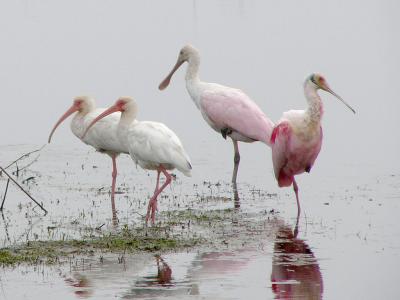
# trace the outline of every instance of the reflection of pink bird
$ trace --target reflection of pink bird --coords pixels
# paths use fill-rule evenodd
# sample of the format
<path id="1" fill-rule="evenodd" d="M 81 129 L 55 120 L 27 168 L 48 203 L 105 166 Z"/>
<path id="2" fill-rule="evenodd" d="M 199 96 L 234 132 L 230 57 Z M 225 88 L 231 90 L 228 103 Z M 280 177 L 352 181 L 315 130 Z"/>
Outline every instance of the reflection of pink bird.
<path id="1" fill-rule="evenodd" d="M 323 280 L 318 262 L 310 248 L 303 240 L 297 238 L 297 233 L 293 234 L 291 229 L 286 226 L 280 227 L 276 237 L 274 248 L 274 253 L 271 278 L 272 288 L 275 295 L 275 299 L 322 299 L 323 289 Z M 295 232 L 298 231 L 296 227 Z"/>
<path id="2" fill-rule="evenodd" d="M 118 140 L 116 133 L 118 122 L 120 117 L 120 113 L 116 113 L 99 122 L 89 135 L 82 139 L 82 135 L 85 129 L 94 118 L 104 111 L 104 108 L 96 108 L 95 102 L 93 98 L 86 96 L 79 96 L 74 99 L 73 104 L 56 123 L 49 136 L 48 141 L 50 143 L 53 134 L 58 126 L 69 116 L 77 111 L 71 123 L 71 129 L 74 134 L 86 144 L 90 145 L 100 152 L 108 154 L 112 159 L 113 170 L 112 173 L 112 186 L 111 197 L 113 221 L 116 221 L 116 214 L 114 198 L 115 194 L 115 188 L 117 172 L 116 161 L 116 157 L 121 153 L 129 153 Z"/>
<path id="3" fill-rule="evenodd" d="M 349 106 L 343 99 L 331 90 L 324 77 L 318 74 L 313 74 L 306 79 L 304 86 L 305 94 L 309 106 L 307 110 L 292 110 L 284 113 L 282 118 L 274 128 L 271 137 L 272 154 L 275 176 L 280 187 L 284 187 L 292 185 L 296 195 L 299 216 L 300 212 L 300 207 L 298 195 L 298 187 L 296 182 L 294 176 L 302 173 L 305 171 L 309 173 L 319 153 L 322 142 L 322 135 L 321 120 L 323 112 L 323 107 L 321 99 L 316 90 L 322 89 L 330 93 L 339 99 L 355 113 L 354 109 Z"/>
<path id="4" fill-rule="evenodd" d="M 88 130 L 96 123 L 107 116 L 118 111 L 122 112 L 116 133 L 120 142 L 129 152 L 132 159 L 144 169 L 157 171 L 157 177 L 156 188 L 153 195 L 149 201 L 146 223 L 151 216 L 153 224 L 155 220 L 155 213 L 157 209 L 157 196 L 172 182 L 172 176 L 166 170 L 177 169 L 187 176 L 191 176 L 191 166 L 189 157 L 185 151 L 181 142 L 174 132 L 162 123 L 146 121 L 137 121 L 136 117 L 138 109 L 136 101 L 129 97 L 121 97 L 116 103 L 94 119 L 87 127 L 82 138 L 91 132 Z M 159 180 L 161 171 L 166 178 L 165 183 L 159 188 Z"/>
<path id="5" fill-rule="evenodd" d="M 199 79 L 198 74 L 200 59 L 199 53 L 194 47 L 187 45 L 181 49 L 176 64 L 172 70 L 159 86 L 160 91 L 164 89 L 168 86 L 172 76 L 177 69 L 186 61 L 188 64 L 186 75 L 186 86 L 188 91 L 196 106 L 201 112 L 204 119 L 211 127 L 225 138 L 228 136 L 232 139 L 234 147 L 234 168 L 232 180 L 235 184 L 240 160 L 238 145 L 238 141 L 250 143 L 258 140 L 270 146 L 270 137 L 273 126 L 273 121 L 269 120 L 257 105 L 244 93 L 240 90 L 213 83 L 204 82 Z"/>

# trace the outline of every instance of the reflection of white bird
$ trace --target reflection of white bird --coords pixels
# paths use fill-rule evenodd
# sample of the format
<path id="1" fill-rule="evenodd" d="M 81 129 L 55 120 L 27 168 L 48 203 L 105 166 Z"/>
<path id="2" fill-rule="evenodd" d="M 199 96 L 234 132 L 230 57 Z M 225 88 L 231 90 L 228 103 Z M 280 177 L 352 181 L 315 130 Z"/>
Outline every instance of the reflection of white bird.
<path id="1" fill-rule="evenodd" d="M 85 138 L 81 138 L 85 129 L 93 119 L 106 109 L 102 108 L 96 109 L 94 99 L 87 96 L 79 96 L 74 99 L 73 104 L 61 117 L 56 124 L 49 135 L 48 142 L 50 143 L 53 134 L 58 126 L 69 116 L 77 111 L 71 123 L 71 129 L 74 134 L 86 144 L 90 145 L 100 152 L 108 154 L 112 159 L 113 168 L 112 175 L 112 188 L 111 197 L 113 220 L 116 221 L 116 214 L 114 198 L 115 194 L 115 186 L 117 173 L 116 158 L 120 153 L 128 153 L 128 152 L 119 141 L 116 134 L 118 122 L 120 118 L 120 113 L 116 113 L 109 116 L 97 124 Z"/>
<path id="2" fill-rule="evenodd" d="M 162 123 L 146 121 L 135 121 L 138 109 L 136 101 L 129 97 L 121 97 L 116 103 L 93 120 L 87 128 L 83 136 L 84 138 L 90 127 L 103 118 L 115 112 L 120 111 L 122 112 L 118 126 L 117 135 L 121 143 L 129 152 L 133 160 L 143 168 L 157 171 L 157 179 L 155 191 L 149 202 L 146 221 L 151 217 L 153 224 L 155 220 L 155 212 L 157 208 L 157 197 L 171 181 L 171 176 L 166 170 L 177 169 L 187 176 L 191 176 L 191 168 L 190 160 L 183 147 L 181 142 L 174 132 Z M 166 179 L 165 183 L 159 188 L 159 179 L 161 171 L 165 175 Z"/>

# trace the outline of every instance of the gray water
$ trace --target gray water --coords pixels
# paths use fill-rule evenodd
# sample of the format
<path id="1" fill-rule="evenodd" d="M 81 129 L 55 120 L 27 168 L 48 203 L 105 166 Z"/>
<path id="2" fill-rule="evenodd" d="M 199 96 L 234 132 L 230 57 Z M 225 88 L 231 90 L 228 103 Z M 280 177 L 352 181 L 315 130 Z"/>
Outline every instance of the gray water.
<path id="1" fill-rule="evenodd" d="M 6 165 L 20 155 L 45 143 L 51 128 L 76 95 L 89 94 L 96 98 L 99 106 L 111 105 L 120 95 L 132 95 L 140 103 L 139 119 L 164 122 L 179 135 L 193 162 L 193 178 L 179 177 L 174 186 L 166 191 L 169 201 L 160 201 L 160 212 L 176 209 L 172 196 L 183 198 L 184 207 L 196 207 L 203 210 L 232 207 L 231 201 L 218 201 L 207 204 L 198 203 L 196 194 L 232 199 L 229 183 L 232 169 L 232 144 L 208 128 L 185 90 L 183 69 L 177 72 L 167 90 L 160 92 L 156 87 L 173 66 L 181 46 L 190 43 L 199 49 L 202 59 L 200 75 L 203 80 L 241 88 L 276 122 L 284 110 L 305 108 L 302 84 L 305 77 L 316 70 L 325 75 L 332 88 L 357 110 L 356 116 L 331 96 L 321 92 L 325 106 L 323 147 L 312 172 L 298 177 L 303 213 L 299 221 L 299 234 L 295 242 L 311 250 L 304 264 L 286 263 L 294 275 L 288 282 L 293 297 L 335 299 L 396 299 L 400 248 L 398 217 L 400 192 L 399 133 L 398 70 L 400 66 L 399 5 L 396 1 L 337 1 L 330 3 L 315 1 L 149 1 L 142 3 L 131 1 L 15 1 L 0 3 L 1 52 L 0 61 L 1 136 L 0 165 Z M 265 228 L 256 238 L 260 240 L 241 251 L 225 249 L 199 250 L 189 253 L 165 253 L 162 257 L 172 272 L 170 283 L 159 283 L 156 258 L 128 257 L 125 267 L 117 264 L 112 256 L 103 264 L 93 261 L 91 270 L 80 268 L 7 269 L 0 272 L 0 297 L 7 299 L 42 299 L 54 292 L 61 299 L 69 299 L 75 295 L 95 298 L 186 298 L 188 294 L 201 299 L 243 299 L 251 296 L 255 299 L 281 298 L 284 284 L 273 284 L 272 275 L 287 273 L 279 267 L 279 228 L 294 230 L 296 210 L 292 189 L 279 189 L 273 176 L 270 150 L 260 143 L 240 145 L 242 158 L 238 177 L 241 202 L 240 214 L 257 213 L 257 222 L 265 222 Z M 109 225 L 109 194 L 111 163 L 108 158 L 81 144 L 65 124 L 57 130 L 52 143 L 45 148 L 27 175 L 35 174 L 37 184 L 29 187 L 51 213 L 41 218 L 17 190 L 10 187 L 4 219 L 0 221 L 0 242 L 4 245 L 23 242 L 28 239 L 75 237 L 82 234 L 70 223 L 77 220 L 83 226 Z M 141 223 L 138 213 L 144 214 L 146 200 L 153 188 L 154 178 L 135 168 L 128 157 L 121 157 L 118 185 L 125 193 L 118 196 L 117 205 L 121 221 L 133 226 Z M 272 222 L 263 217 L 261 212 L 273 209 L 279 212 Z M 203 181 L 222 182 L 224 189 L 203 187 Z M 80 287 L 81 275 L 88 279 L 89 287 Z M 46 227 L 55 225 L 63 229 L 49 233 Z M 261 196 L 254 196 L 253 189 L 262 190 Z M 0 191 L 4 191 L 5 181 L 2 177 Z M 213 261 L 223 261 L 212 270 Z M 263 193 L 277 194 L 267 199 Z"/>

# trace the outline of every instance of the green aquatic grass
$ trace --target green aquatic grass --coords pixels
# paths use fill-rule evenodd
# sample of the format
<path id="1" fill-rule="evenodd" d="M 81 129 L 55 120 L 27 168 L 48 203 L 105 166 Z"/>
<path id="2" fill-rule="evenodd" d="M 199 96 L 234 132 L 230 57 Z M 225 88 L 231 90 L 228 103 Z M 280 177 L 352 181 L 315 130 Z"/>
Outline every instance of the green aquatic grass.
<path id="1" fill-rule="evenodd" d="M 105 233 L 95 237 L 91 236 L 80 239 L 66 240 L 32 241 L 13 247 L 0 249 L 0 265 L 7 266 L 23 263 L 44 263 L 51 264 L 59 262 L 61 258 L 69 257 L 75 255 L 94 255 L 101 252 L 138 252 L 142 251 L 149 252 L 176 250 L 193 247 L 197 245 L 204 244 L 205 240 L 198 235 L 196 231 L 190 232 L 186 232 L 185 237 L 172 229 L 179 225 L 190 223 L 199 225 L 200 227 L 209 228 L 212 223 L 220 223 L 231 219 L 234 209 L 225 209 L 223 210 L 204 211 L 196 210 L 172 211 L 163 213 L 160 217 L 162 220 L 157 226 L 151 227 L 130 228 L 126 225 L 121 228 L 118 233 Z"/>
<path id="2" fill-rule="evenodd" d="M 230 208 L 226 209 L 222 209 L 210 211 L 190 210 L 190 209 L 182 211 L 176 211 L 166 212 L 165 215 L 167 218 L 166 222 L 170 225 L 175 225 L 189 221 L 197 223 L 203 225 L 205 225 L 201 223 L 206 223 L 219 222 L 231 219 L 234 208 Z"/>
<path id="3" fill-rule="evenodd" d="M 186 248 L 195 246 L 200 242 L 200 238 L 191 238 L 169 237 L 165 236 L 165 234 L 161 234 L 158 228 L 145 230 L 129 230 L 126 228 L 116 234 L 105 234 L 99 237 L 89 238 L 78 240 L 48 241 L 33 241 L 14 247 L 0 249 L 0 265 L 7 266 L 23 263 L 46 263 L 50 264 L 58 262 L 61 257 L 66 257 L 74 255 L 93 255 L 97 252 L 137 252 L 144 251 L 149 252 L 175 250 L 182 248 Z"/>

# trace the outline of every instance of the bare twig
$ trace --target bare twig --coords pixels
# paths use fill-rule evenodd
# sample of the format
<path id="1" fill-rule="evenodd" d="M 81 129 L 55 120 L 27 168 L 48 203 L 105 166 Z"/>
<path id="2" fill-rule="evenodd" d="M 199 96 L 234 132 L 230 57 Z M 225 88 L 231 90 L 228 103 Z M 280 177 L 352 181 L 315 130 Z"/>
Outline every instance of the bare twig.
<path id="1" fill-rule="evenodd" d="M 33 201 L 47 214 L 48 212 L 45 208 L 32 197 L 28 192 L 24 190 L 22 186 L 9 175 L 5 170 L 5 169 L 0 166 L 0 170 L 12 181 Z"/>
<path id="2" fill-rule="evenodd" d="M 101 230 L 101 229 L 105 224 L 104 222 L 103 224 L 95 228 L 97 230 Z"/>
<path id="3" fill-rule="evenodd" d="M 1 211 L 1 215 L 4 223 L 4 226 L 6 234 L 6 238 L 8 241 L 9 242 L 11 241 L 9 236 L 8 227 L 8 223 L 7 223 L 5 218 L 4 215 L 3 211 Z"/>
<path id="4" fill-rule="evenodd" d="M 38 154 L 33 160 L 26 165 L 21 168 L 19 168 L 19 172 L 20 172 L 29 167 L 34 163 L 37 162 L 37 161 L 40 156 L 40 154 Z"/>
<path id="5" fill-rule="evenodd" d="M 0 211 L 3 211 L 3 208 L 7 193 L 10 180 L 9 178 L 7 181 L 6 187 L 3 198 L 2 203 L 0 207 Z"/>
<path id="6" fill-rule="evenodd" d="M 4 168 L 5 169 L 7 169 L 20 160 L 24 158 L 29 156 L 30 154 L 41 151 L 47 144 L 44 144 L 41 148 L 34 150 L 25 154 L 24 154 Z"/>

